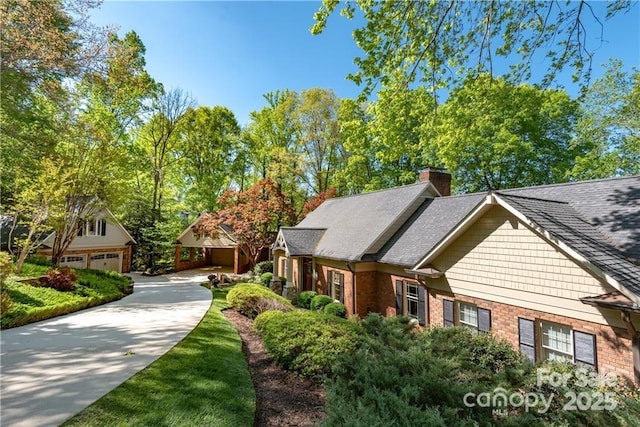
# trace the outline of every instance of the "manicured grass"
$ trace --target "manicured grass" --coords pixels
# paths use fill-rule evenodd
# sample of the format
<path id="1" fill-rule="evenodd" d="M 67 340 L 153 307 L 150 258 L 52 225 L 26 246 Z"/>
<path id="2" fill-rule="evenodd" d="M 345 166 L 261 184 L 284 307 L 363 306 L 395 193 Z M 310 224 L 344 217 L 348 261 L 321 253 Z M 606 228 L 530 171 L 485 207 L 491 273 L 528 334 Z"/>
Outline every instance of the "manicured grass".
<path id="1" fill-rule="evenodd" d="M 250 375 L 242 350 L 242 342 L 235 328 L 226 320 L 221 310 L 226 307 L 226 290 L 214 290 L 214 300 L 208 312 L 200 323 L 187 337 L 154 363 L 128 380 L 80 413 L 63 424 L 67 426 L 225 426 L 233 427 L 253 425 L 255 408 L 255 394 Z"/>
<path id="2" fill-rule="evenodd" d="M 17 277 L 12 275 L 1 288 L 9 294 L 12 302 L 7 312 L 3 312 L 0 322 L 3 329 L 19 326 L 102 304 L 123 298 L 131 281 L 130 279 L 117 273 L 77 269 L 76 290 L 69 292 L 61 292 L 50 288 L 30 285 L 16 281 Z M 45 274 L 49 267 L 35 264 L 25 263 L 23 271 L 20 277 L 36 277 Z"/>

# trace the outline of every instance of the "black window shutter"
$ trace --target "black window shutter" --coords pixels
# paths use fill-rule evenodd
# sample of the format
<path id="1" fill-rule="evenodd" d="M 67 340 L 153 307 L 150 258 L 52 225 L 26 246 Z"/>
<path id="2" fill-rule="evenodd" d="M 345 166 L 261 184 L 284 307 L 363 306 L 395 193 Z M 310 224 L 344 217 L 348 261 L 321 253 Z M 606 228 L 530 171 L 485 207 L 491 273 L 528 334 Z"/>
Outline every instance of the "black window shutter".
<path id="1" fill-rule="evenodd" d="M 580 365 L 585 365 L 591 367 L 596 368 L 596 335 L 578 331 L 573 331 L 574 345 L 574 354 L 575 362 Z"/>
<path id="2" fill-rule="evenodd" d="M 478 330 L 482 332 L 490 332 L 491 328 L 491 313 L 489 309 L 477 308 L 478 326 Z"/>
<path id="3" fill-rule="evenodd" d="M 101 221 L 101 234 L 102 236 L 106 236 L 106 222 L 103 218 Z"/>
<path id="4" fill-rule="evenodd" d="M 400 316 L 404 314 L 403 307 L 403 281 L 401 280 L 396 280 L 396 315 Z"/>
<path id="5" fill-rule="evenodd" d="M 329 271 L 328 273 L 327 284 L 327 295 L 333 297 L 332 286 L 333 288 L 333 277 L 334 273 L 333 271 Z"/>
<path id="6" fill-rule="evenodd" d="M 536 362 L 535 339 L 535 328 L 534 321 L 528 319 L 518 318 L 519 337 L 520 351 L 526 355 L 532 362 Z"/>
<path id="7" fill-rule="evenodd" d="M 418 286 L 418 321 L 421 326 L 425 326 L 427 322 L 426 319 L 426 290 L 423 286 Z"/>
<path id="8" fill-rule="evenodd" d="M 344 286 L 344 274 L 340 274 L 339 276 L 340 288 L 341 289 L 340 296 L 340 302 L 344 304 L 344 295 L 345 291 Z"/>
<path id="9" fill-rule="evenodd" d="M 443 300 L 443 314 L 444 326 L 453 326 L 454 324 L 454 308 L 453 301 L 449 300 Z"/>

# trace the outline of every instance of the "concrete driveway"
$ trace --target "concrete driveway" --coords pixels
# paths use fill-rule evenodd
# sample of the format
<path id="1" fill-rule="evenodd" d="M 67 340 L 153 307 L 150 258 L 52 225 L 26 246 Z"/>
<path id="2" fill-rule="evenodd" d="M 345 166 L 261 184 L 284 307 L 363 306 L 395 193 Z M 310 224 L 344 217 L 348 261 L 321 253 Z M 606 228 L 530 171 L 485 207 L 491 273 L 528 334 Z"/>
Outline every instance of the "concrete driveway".
<path id="1" fill-rule="evenodd" d="M 145 277 L 134 274 L 135 292 L 119 301 L 68 315 L 0 332 L 0 391 L 0 422 L 2 426 L 56 426 L 83 409 L 167 352 L 196 326 L 209 308 L 211 301 L 211 291 L 197 285 L 206 279 L 207 271 L 195 270 L 165 276 Z"/>

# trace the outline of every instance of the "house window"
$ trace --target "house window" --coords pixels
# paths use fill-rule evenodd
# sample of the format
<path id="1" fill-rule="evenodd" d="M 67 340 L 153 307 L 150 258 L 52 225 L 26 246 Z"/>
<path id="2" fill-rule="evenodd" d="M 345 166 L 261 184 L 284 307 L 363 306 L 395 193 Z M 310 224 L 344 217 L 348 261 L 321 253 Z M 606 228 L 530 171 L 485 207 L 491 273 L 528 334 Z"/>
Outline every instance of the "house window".
<path id="1" fill-rule="evenodd" d="M 596 335 L 575 330 L 568 326 L 538 320 L 538 321 L 520 318 L 518 322 L 520 349 L 527 357 L 534 362 L 539 358 L 547 360 L 569 361 L 581 365 L 597 368 Z"/>
<path id="2" fill-rule="evenodd" d="M 106 236 L 106 221 L 103 219 L 93 219 L 91 220 L 84 221 L 85 227 L 85 234 L 88 236 Z M 82 237 L 82 231 L 79 231 L 78 235 Z"/>
<path id="3" fill-rule="evenodd" d="M 488 309 L 480 308 L 472 304 L 461 302 L 454 304 L 454 301 L 445 299 L 443 302 L 443 320 L 444 326 L 463 326 L 479 332 L 490 332 L 491 328 L 491 311 Z M 454 309 L 457 305 L 457 316 L 454 316 Z"/>
<path id="4" fill-rule="evenodd" d="M 474 330 L 478 330 L 478 314 L 477 307 L 473 305 L 465 303 L 459 303 L 459 322 L 461 326 L 464 326 Z"/>
<path id="5" fill-rule="evenodd" d="M 427 324 L 427 315 L 426 292 L 425 288 L 414 282 L 400 280 L 396 280 L 396 311 L 397 315 L 404 315 L 410 318 L 417 320 L 419 324 L 423 326 Z"/>
<path id="6" fill-rule="evenodd" d="M 419 293 L 418 289 L 418 285 L 410 283 L 406 283 L 406 315 L 411 318 L 418 319 Z"/>
<path id="7" fill-rule="evenodd" d="M 341 302 L 342 304 L 344 301 L 344 274 L 336 271 L 330 271 L 330 286 L 329 293 L 332 298 Z"/>
<path id="8" fill-rule="evenodd" d="M 573 361 L 573 340 L 571 328 L 551 323 L 541 322 L 540 325 L 542 333 L 542 340 L 541 344 L 542 350 L 542 356 L 544 360 Z"/>

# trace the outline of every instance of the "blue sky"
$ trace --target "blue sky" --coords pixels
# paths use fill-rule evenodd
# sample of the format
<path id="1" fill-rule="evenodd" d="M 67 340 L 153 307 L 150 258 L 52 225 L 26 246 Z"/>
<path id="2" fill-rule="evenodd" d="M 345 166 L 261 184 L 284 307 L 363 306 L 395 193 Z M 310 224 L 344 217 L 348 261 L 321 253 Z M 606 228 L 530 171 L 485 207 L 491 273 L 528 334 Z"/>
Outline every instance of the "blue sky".
<path id="1" fill-rule="evenodd" d="M 345 77 L 356 70 L 353 60 L 360 52 L 350 35 L 357 24 L 336 14 L 330 17 L 326 30 L 320 36 L 312 36 L 308 30 L 314 24 L 313 15 L 321 2 L 315 1 L 237 1 L 233 2 L 123 1 L 106 1 L 92 13 L 92 20 L 99 25 L 117 25 L 121 34 L 134 30 L 138 33 L 146 47 L 147 69 L 153 78 L 169 87 L 180 87 L 191 94 L 200 105 L 224 105 L 234 112 L 240 124 L 247 124 L 250 111 L 261 109 L 265 104 L 262 95 L 271 91 L 289 89 L 299 91 L 315 87 L 332 88 L 339 97 L 356 97 L 361 90 Z M 605 43 L 596 51 L 593 74 L 596 78 L 601 72 L 600 65 L 612 58 L 622 59 L 627 69 L 640 66 L 640 5 L 637 1 L 629 13 L 615 17 L 605 23 L 604 34 Z M 564 85 L 570 93 L 575 94 L 576 88 L 567 77 Z M 598 28 L 590 34 L 594 39 L 600 35 Z M 595 4 L 597 9 L 605 6 L 602 2 Z"/>

